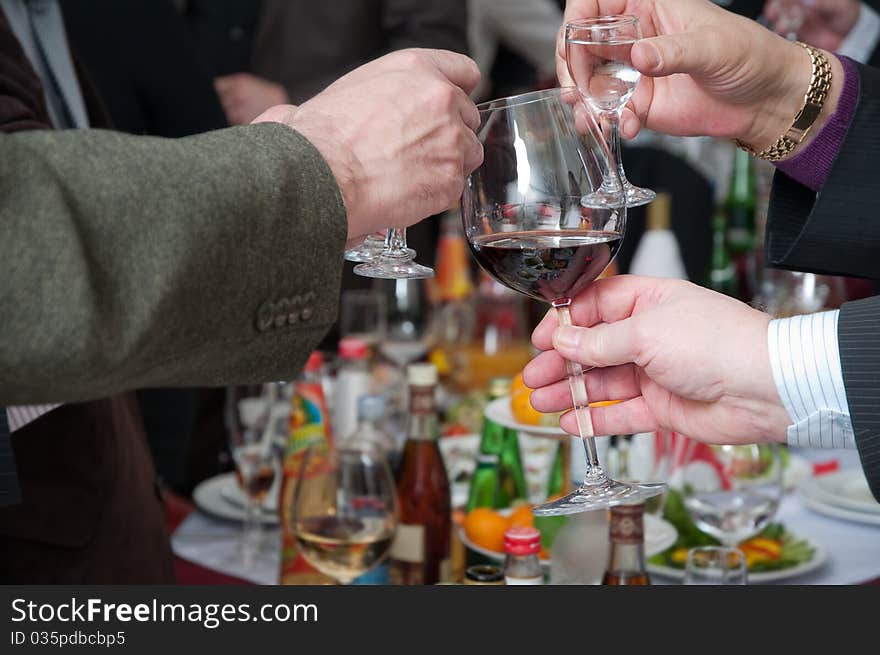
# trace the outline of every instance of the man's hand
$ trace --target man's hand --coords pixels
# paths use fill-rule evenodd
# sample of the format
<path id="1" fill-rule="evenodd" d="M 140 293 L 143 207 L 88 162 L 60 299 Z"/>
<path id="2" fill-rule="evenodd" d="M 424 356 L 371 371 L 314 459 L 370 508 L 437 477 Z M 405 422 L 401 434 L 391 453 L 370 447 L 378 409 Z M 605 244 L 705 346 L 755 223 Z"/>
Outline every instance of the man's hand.
<path id="1" fill-rule="evenodd" d="M 725 11 L 708 0 L 569 0 L 565 13 L 566 21 L 611 14 L 630 14 L 639 16 L 644 39 L 632 47 L 632 62 L 644 76 L 624 113 L 621 129 L 625 137 L 634 137 L 642 125 L 670 135 L 700 135 L 739 139 L 761 152 L 788 129 L 800 108 L 811 77 L 810 56 L 805 50 L 748 19 Z M 809 136 L 815 135 L 836 106 L 844 73 L 836 57 L 830 56 L 835 81 L 823 112 Z M 557 70 L 561 84 L 572 84 L 565 62 L 564 25 L 557 46 Z"/>
<path id="2" fill-rule="evenodd" d="M 216 78 L 214 84 L 228 121 L 232 125 L 238 125 L 250 123 L 257 116 L 272 106 L 286 104 L 288 100 L 287 93 L 281 85 L 248 73 L 238 73 Z"/>
<path id="3" fill-rule="evenodd" d="M 525 367 L 524 382 L 533 389 L 530 403 L 541 412 L 557 412 L 572 406 L 563 357 L 592 368 L 585 374 L 589 401 L 620 400 L 624 402 L 590 409 L 596 435 L 627 434 L 666 428 L 709 443 L 751 443 L 784 440 L 790 420 L 773 382 L 767 342 L 769 316 L 731 298 L 682 281 L 628 276 L 618 276 L 595 282 L 572 303 L 573 323 L 586 327 L 558 328 L 554 309 L 550 311 L 533 333 L 533 344 L 543 352 Z M 577 435 L 575 417 L 569 413 L 561 418 L 562 429 Z"/>
<path id="4" fill-rule="evenodd" d="M 390 227 L 404 227 L 449 208 L 461 195 L 465 177 L 482 162 L 482 148 L 474 132 L 479 125 L 479 113 L 468 95 L 480 79 L 476 63 L 463 55 L 443 50 L 408 49 L 394 52 L 364 65 L 337 80 L 321 93 L 299 106 L 273 107 L 254 121 L 272 120 L 287 123 L 312 142 L 328 163 L 340 187 L 348 214 L 349 239 Z"/>
<path id="5" fill-rule="evenodd" d="M 831 51 L 837 50 L 858 21 L 862 4 L 860 0 L 812 0 L 808 2 L 801 0 L 768 0 L 762 13 L 778 33 L 784 33 L 788 17 L 789 5 L 796 2 L 800 5 L 799 10 L 803 16 L 803 21 L 796 31 L 798 39 L 811 45 Z"/>

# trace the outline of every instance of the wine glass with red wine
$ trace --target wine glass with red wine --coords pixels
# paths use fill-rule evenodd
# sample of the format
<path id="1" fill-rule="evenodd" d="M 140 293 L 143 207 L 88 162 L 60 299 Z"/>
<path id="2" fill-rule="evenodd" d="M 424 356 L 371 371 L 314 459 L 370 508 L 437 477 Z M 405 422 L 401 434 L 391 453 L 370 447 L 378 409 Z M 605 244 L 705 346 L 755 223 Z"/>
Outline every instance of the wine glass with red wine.
<path id="1" fill-rule="evenodd" d="M 607 175 L 616 175 L 607 144 L 576 88 L 563 87 L 498 99 L 478 105 L 481 121 L 477 134 L 484 148 L 484 163 L 467 178 L 462 201 L 464 229 L 473 254 L 481 266 L 499 282 L 536 300 L 550 303 L 557 311 L 560 325 L 571 325 L 570 302 L 601 274 L 617 253 L 625 230 L 626 206 L 588 207 L 581 200 L 600 187 Z M 663 492 L 664 483 L 615 482 L 599 465 L 582 367 L 574 362 L 567 362 L 572 401 L 587 460 L 587 471 L 583 483 L 569 495 L 534 508 L 535 515 L 562 515 L 640 501 Z"/>

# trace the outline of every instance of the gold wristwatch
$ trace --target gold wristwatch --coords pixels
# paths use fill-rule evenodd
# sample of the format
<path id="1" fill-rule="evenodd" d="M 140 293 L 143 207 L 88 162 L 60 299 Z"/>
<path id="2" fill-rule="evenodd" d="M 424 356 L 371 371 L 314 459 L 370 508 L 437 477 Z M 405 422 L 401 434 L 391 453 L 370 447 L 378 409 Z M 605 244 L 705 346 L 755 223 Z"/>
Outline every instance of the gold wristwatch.
<path id="1" fill-rule="evenodd" d="M 804 104 L 796 116 L 790 128 L 771 145 L 759 153 L 748 145 L 738 140 L 735 142 L 739 147 L 756 157 L 773 162 L 780 160 L 792 152 L 804 139 L 820 114 L 830 89 L 832 77 L 832 70 L 827 57 L 823 51 L 801 42 L 796 42 L 807 50 L 811 57 L 812 71 L 810 83 L 804 98 Z"/>

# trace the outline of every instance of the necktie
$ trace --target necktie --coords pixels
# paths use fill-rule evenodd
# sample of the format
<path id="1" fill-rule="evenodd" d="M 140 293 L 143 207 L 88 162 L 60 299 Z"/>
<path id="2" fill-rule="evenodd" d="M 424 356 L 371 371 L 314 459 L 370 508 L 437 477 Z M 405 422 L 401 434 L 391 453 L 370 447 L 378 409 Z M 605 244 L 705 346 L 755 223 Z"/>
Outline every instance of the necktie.
<path id="1" fill-rule="evenodd" d="M 21 500 L 20 491 L 11 440 L 10 431 L 8 425 L 5 407 L 0 406 L 0 507 L 17 504 Z"/>

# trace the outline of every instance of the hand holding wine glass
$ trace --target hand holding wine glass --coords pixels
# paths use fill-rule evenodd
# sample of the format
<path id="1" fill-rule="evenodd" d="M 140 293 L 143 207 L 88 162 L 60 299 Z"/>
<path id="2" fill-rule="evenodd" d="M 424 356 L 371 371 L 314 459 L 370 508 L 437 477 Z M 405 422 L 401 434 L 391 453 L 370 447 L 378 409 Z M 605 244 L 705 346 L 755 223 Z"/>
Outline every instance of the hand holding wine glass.
<path id="1" fill-rule="evenodd" d="M 567 391 L 565 357 L 592 369 L 585 374 L 589 396 L 592 401 L 619 400 L 623 402 L 590 410 L 594 424 L 599 434 L 628 434 L 667 429 L 711 443 L 733 443 L 784 442 L 791 419 L 781 401 L 773 379 L 767 343 L 769 316 L 729 297 L 683 281 L 631 276 L 617 276 L 591 284 L 572 304 L 573 322 L 580 327 L 560 327 L 554 312 L 549 312 L 533 333 L 533 344 L 543 352 L 524 369 L 524 381 L 532 390 L 531 403 L 539 412 L 558 412 L 571 407 Z M 570 434 L 577 434 L 575 416 L 563 415 L 559 425 Z"/>
<path id="2" fill-rule="evenodd" d="M 811 75 L 810 56 L 804 49 L 771 32 L 753 21 L 726 11 L 708 0 L 568 0 L 564 19 L 569 22 L 613 14 L 633 15 L 639 18 L 643 36 L 631 49 L 631 64 L 643 76 L 622 115 L 621 134 L 628 138 L 634 137 L 642 126 L 670 135 L 700 135 L 738 139 L 760 151 L 773 142 L 788 129 L 801 106 Z M 836 108 L 843 77 L 839 61 L 830 55 L 834 81 L 822 113 L 804 143 L 808 142 Z M 557 73 L 562 84 L 571 84 L 563 28 L 557 43 Z"/>

